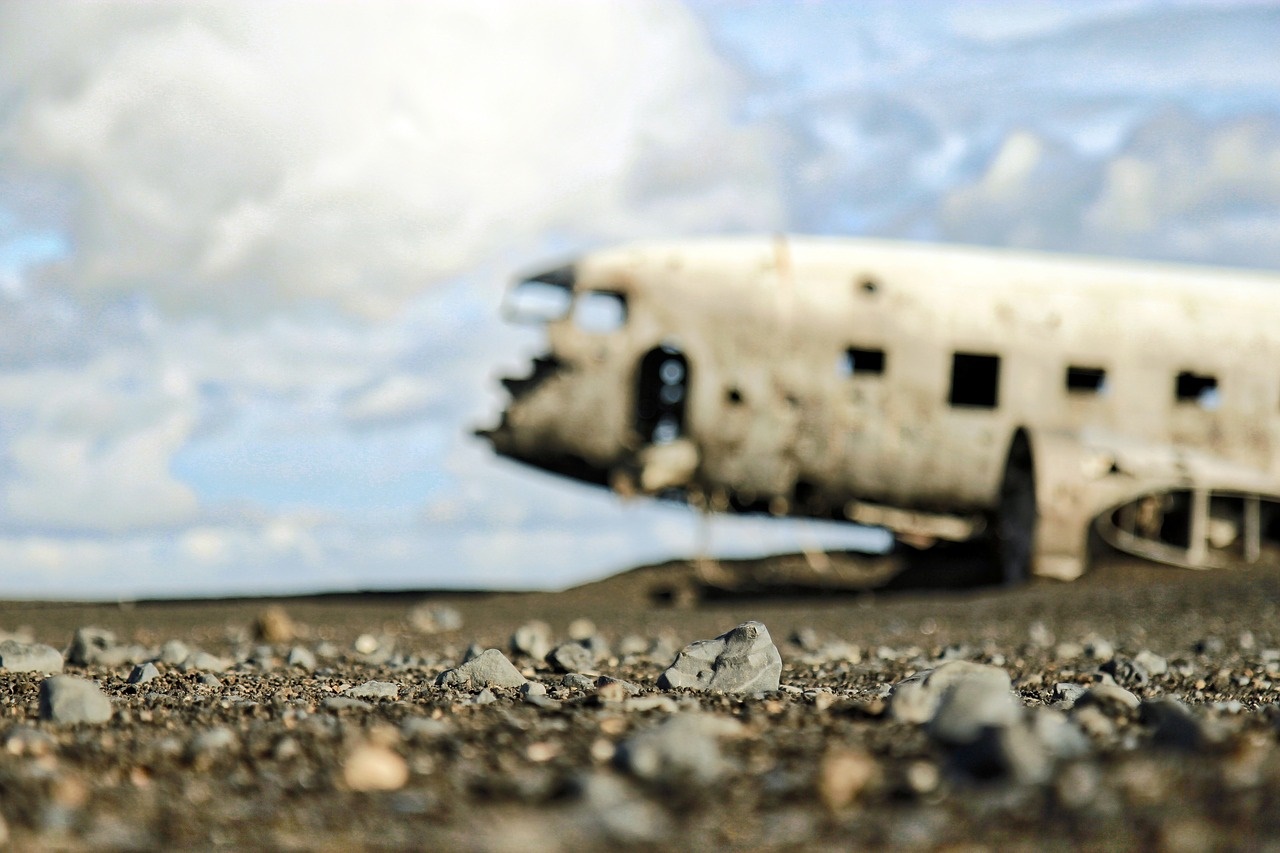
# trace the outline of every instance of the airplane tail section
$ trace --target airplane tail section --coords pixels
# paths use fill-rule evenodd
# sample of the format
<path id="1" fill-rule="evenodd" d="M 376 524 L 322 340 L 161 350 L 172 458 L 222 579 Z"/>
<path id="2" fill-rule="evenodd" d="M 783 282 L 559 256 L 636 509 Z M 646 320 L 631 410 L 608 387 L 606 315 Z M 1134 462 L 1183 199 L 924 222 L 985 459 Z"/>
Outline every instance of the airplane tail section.
<path id="1" fill-rule="evenodd" d="M 1280 552 L 1280 496 L 1268 488 L 1269 480 L 1258 472 L 1203 454 L 1172 447 L 1153 447 L 1069 434 L 1045 434 L 1035 437 L 1036 495 L 1040 513 L 1032 566 L 1034 574 L 1065 580 L 1077 578 L 1085 569 L 1089 530 L 1095 530 L 1106 544 L 1132 556 L 1173 566 L 1197 569 L 1220 568 L 1257 562 L 1269 551 Z"/>

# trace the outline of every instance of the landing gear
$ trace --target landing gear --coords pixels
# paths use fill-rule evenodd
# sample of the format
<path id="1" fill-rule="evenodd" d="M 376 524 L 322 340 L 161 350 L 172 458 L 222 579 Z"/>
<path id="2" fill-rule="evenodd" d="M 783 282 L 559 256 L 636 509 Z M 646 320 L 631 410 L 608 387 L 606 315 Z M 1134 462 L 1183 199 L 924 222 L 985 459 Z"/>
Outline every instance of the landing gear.
<path id="1" fill-rule="evenodd" d="M 1018 429 L 1012 440 L 1001 483 L 999 498 L 994 520 L 995 556 L 1004 584 L 1010 586 L 1026 582 L 1030 577 L 1038 517 L 1032 449 L 1026 432 Z"/>

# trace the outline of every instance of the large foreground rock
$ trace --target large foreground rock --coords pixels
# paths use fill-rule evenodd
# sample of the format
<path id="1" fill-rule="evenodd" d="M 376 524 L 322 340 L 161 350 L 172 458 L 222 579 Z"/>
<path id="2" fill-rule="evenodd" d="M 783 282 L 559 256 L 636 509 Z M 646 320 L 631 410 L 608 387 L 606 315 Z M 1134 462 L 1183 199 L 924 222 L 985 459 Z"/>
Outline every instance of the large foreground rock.
<path id="1" fill-rule="evenodd" d="M 778 690 L 782 663 L 780 653 L 772 641 L 765 625 L 753 621 L 744 623 L 715 639 L 699 641 L 686 646 L 677 656 L 672 664 L 659 678 L 658 684 L 661 689 L 685 688 L 740 693 L 751 693 Z"/>
<path id="2" fill-rule="evenodd" d="M 63 656 L 57 650 L 47 645 L 35 643 L 25 643 L 14 640 L 4 640 L 0 645 L 0 668 L 12 672 L 32 672 L 61 673 L 64 666 Z"/>
<path id="3" fill-rule="evenodd" d="M 72 676 L 61 675 L 47 678 L 40 684 L 39 709 L 41 719 L 59 723 L 103 723 L 111 718 L 113 710 L 110 700 L 92 680 Z"/>
<path id="4" fill-rule="evenodd" d="M 436 686 L 457 687 L 465 689 L 478 689 L 488 687 L 521 687 L 527 680 L 498 649 L 487 649 L 477 656 L 467 661 L 458 667 L 441 673 L 436 680 Z"/>
<path id="5" fill-rule="evenodd" d="M 719 738 L 737 736 L 743 728 L 739 722 L 728 717 L 699 713 L 676 715 L 655 727 L 638 733 L 620 745 L 614 759 L 618 766 L 642 780 L 676 785 L 684 783 L 708 784 L 729 771 L 731 765 L 723 758 L 718 742 Z"/>
<path id="6" fill-rule="evenodd" d="M 950 718 L 944 728 L 964 717 L 975 715 L 982 717 L 989 711 L 1002 720 L 1007 709 L 999 707 L 1006 696 L 1011 700 L 1011 681 L 1007 672 L 1001 668 L 967 661 L 958 660 L 943 663 L 933 669 L 925 670 L 896 684 L 891 697 L 890 712 L 895 720 L 917 724 L 931 723 L 943 704 L 944 698 L 958 686 L 963 685 L 962 694 L 947 713 Z M 974 720 L 978 723 L 997 721 Z M 989 697 L 990 707 L 986 707 Z"/>

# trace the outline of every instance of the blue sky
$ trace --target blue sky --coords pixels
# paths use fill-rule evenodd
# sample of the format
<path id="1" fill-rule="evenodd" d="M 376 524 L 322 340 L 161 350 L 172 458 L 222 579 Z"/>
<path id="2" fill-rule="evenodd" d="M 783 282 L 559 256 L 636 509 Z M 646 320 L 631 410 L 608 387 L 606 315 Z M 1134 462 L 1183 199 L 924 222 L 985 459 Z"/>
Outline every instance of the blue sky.
<path id="1" fill-rule="evenodd" d="M 655 236 L 786 231 L 863 234 L 1280 269 L 1280 8 L 1260 2 L 740 2 L 663 0 L 393 3 L 87 4 L 7 0 L 0 10 L 0 596 L 105 597 L 440 586 L 559 586 L 697 549 L 703 523 L 678 507 L 632 504 L 495 459 L 469 430 L 494 418 L 503 400 L 495 377 L 520 371 L 541 342 L 498 321 L 496 305 L 512 272 L 609 243 Z M 838 527 L 723 518 L 710 525 L 714 551 L 752 553 L 859 536 Z"/>

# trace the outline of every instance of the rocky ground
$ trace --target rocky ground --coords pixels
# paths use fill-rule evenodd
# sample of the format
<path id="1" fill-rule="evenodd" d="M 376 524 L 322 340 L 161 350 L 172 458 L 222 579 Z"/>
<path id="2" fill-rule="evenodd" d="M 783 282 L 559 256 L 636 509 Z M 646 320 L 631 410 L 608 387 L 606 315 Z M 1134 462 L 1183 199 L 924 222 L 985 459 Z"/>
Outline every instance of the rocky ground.
<path id="1" fill-rule="evenodd" d="M 712 598 L 694 607 L 673 608 L 652 594 L 681 586 L 690 568 L 677 564 L 641 570 L 563 593 L 405 596 L 384 595 L 123 605 L 0 603 L 0 834 L 14 849 L 347 849 L 578 850 L 631 846 L 649 849 L 1051 848 L 1280 849 L 1280 674 L 1280 569 L 1200 573 L 1114 563 L 1074 583 L 948 590 L 926 580 L 875 593 Z"/>

